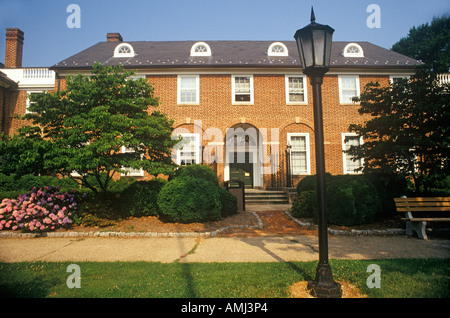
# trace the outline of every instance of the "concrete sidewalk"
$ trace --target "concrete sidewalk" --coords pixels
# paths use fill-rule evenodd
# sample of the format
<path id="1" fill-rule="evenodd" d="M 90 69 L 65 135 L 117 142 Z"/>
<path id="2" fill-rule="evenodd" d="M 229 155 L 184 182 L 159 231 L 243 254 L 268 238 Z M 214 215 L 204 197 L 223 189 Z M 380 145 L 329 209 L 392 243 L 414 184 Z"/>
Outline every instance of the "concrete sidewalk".
<path id="1" fill-rule="evenodd" d="M 309 235 L 294 235 L 290 236 L 264 237 L 168 237 L 118 238 L 114 237 L 74 238 L 65 237 L 61 238 L 0 238 L 0 262 L 42 261 L 57 262 L 71 262 L 94 261 L 98 262 L 133 261 L 161 262 L 168 263 L 176 261 L 185 262 L 246 262 L 311 261 L 318 260 L 318 243 L 317 236 Z M 329 259 L 434 258 L 450 258 L 450 240 L 435 239 L 426 241 L 414 237 L 396 236 L 338 236 L 330 235 L 329 240 Z"/>

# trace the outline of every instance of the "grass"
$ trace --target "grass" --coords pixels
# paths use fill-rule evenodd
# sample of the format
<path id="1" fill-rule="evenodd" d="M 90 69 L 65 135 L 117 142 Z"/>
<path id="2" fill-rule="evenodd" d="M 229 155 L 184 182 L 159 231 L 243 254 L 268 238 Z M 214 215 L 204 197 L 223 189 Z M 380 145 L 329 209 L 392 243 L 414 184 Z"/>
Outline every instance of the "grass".
<path id="1" fill-rule="evenodd" d="M 71 263 L 22 262 L 20 263 L 0 263 L 0 296 L 5 297 L 52 298 L 83 298 L 87 297 L 108 298 L 260 298 L 268 297 L 273 298 L 289 297 L 288 287 L 298 281 L 311 280 L 315 274 L 316 262 L 260 263 L 183 263 L 175 262 L 170 264 L 139 262 L 94 263 L 90 262 L 77 263 L 81 270 L 81 288 L 68 288 L 66 282 L 71 272 L 67 272 L 67 266 Z M 450 266 L 449 259 L 396 259 L 394 260 L 330 260 L 335 280 L 344 280 L 356 286 L 371 298 L 449 298 Z M 371 274 L 366 271 L 369 264 L 377 264 L 381 270 L 381 288 L 367 288 L 366 278 Z"/>

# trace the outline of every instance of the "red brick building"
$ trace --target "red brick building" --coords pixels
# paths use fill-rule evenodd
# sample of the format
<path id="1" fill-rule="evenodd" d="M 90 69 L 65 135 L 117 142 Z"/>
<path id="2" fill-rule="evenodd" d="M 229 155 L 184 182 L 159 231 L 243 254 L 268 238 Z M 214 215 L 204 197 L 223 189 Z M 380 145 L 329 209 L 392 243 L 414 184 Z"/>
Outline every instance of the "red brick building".
<path id="1" fill-rule="evenodd" d="M 136 72 L 136 77 L 145 77 L 155 88 L 155 95 L 160 98 L 160 110 L 174 120 L 174 135 L 181 134 L 189 143 L 173 150 L 173 158 L 178 164 L 201 163 L 211 166 L 217 173 L 219 180 L 242 179 L 248 187 L 259 188 L 284 187 L 297 182 L 299 178 L 315 173 L 315 158 L 312 91 L 308 78 L 301 71 L 297 49 L 294 41 L 206 41 L 125 42 L 119 33 L 107 33 L 107 41 L 98 43 L 50 67 L 55 73 L 53 89 L 64 89 L 66 76 L 77 73 L 89 74 L 90 69 L 96 61 L 105 65 L 122 65 Z M 366 84 L 374 80 L 387 85 L 392 78 L 410 76 L 419 62 L 415 60 L 367 42 L 333 42 L 330 71 L 326 75 L 322 86 L 326 165 L 326 171 L 333 174 L 352 173 L 362 163 L 351 159 L 342 152 L 351 143 L 364 142 L 354 135 L 345 143 L 345 137 L 351 135 L 348 130 L 350 124 L 363 122 L 366 118 L 358 114 L 358 105 L 351 102 L 351 98 L 360 94 Z M 19 94 L 14 112 L 21 113 L 27 111 L 23 95 Z M 16 126 L 8 122 L 1 130 L 11 133 Z M 133 171 L 134 177 L 146 177 L 142 171 Z M 42 84 L 36 91 L 50 88 Z M 19 87 L 21 93 L 30 89 Z"/>

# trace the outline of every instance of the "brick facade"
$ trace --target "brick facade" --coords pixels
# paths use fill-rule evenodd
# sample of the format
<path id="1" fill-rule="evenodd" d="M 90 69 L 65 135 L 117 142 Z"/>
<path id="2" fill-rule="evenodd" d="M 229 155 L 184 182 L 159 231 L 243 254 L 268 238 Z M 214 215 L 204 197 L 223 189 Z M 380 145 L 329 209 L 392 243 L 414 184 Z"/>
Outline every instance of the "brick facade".
<path id="1" fill-rule="evenodd" d="M 253 147 L 249 146 L 243 150 L 255 159 L 249 172 L 253 187 L 271 188 L 289 186 L 289 178 L 294 186 L 304 175 L 315 174 L 315 153 L 312 87 L 306 77 L 306 99 L 304 103 L 291 104 L 286 101 L 287 76 L 304 76 L 299 67 L 285 66 L 282 59 L 277 67 L 248 67 L 234 64 L 226 67 L 227 60 L 220 59 L 222 65 L 203 67 L 183 67 L 183 61 L 176 59 L 177 66 L 169 67 L 170 59 L 165 60 L 158 55 L 158 67 L 142 67 L 124 66 L 136 70 L 137 75 L 144 76 L 155 89 L 155 95 L 160 101 L 159 110 L 174 120 L 175 133 L 185 133 L 198 134 L 200 142 L 199 149 L 200 162 L 208 165 L 216 171 L 221 182 L 231 178 L 231 164 L 227 162 L 230 157 L 231 139 L 226 138 L 229 129 L 242 129 L 256 132 L 257 145 Z M 366 84 L 372 81 L 377 81 L 383 85 L 388 85 L 391 74 L 398 74 L 399 69 L 390 69 L 385 66 L 366 68 L 359 66 L 355 68 L 332 68 L 325 77 L 322 86 L 326 171 L 332 174 L 344 174 L 343 134 L 348 132 L 349 125 L 362 123 L 369 118 L 358 113 L 358 104 L 342 104 L 340 100 L 340 75 L 350 75 L 357 76 L 359 83 L 359 92 L 363 91 Z M 306 158 L 308 169 L 307 173 L 287 174 L 286 151 L 288 147 L 288 137 L 292 134 L 300 134 L 307 141 Z M 245 105 L 233 103 L 233 75 L 243 75 L 252 76 L 253 102 Z M 194 105 L 178 103 L 179 79 L 180 75 L 198 76 L 198 103 Z M 57 73 L 54 90 L 64 90 L 66 86 L 66 75 L 78 72 L 88 74 L 88 68 L 77 69 L 66 65 L 76 65 L 68 60 L 58 63 L 53 67 Z M 108 44 L 108 65 L 116 48 L 123 40 L 119 33 L 108 33 L 106 42 L 100 42 L 101 50 L 92 49 L 93 54 L 103 54 L 106 50 L 102 47 Z M 25 113 L 26 91 L 16 90 L 15 103 L 8 106 L 7 115 Z M 20 126 L 21 122 L 11 119 L 6 131 L 12 133 Z M 184 63 L 205 63 L 202 56 L 199 60 L 191 59 Z M 402 74 L 412 74 L 412 66 L 401 70 Z M 87 50 L 80 53 L 80 61 L 87 57 L 83 56 Z M 173 150 L 174 159 L 178 160 L 178 152 Z M 136 44 L 134 50 L 139 50 L 141 44 Z M 141 53 L 140 57 L 144 62 L 145 58 Z M 218 52 L 215 46 L 212 52 Z"/>
<path id="2" fill-rule="evenodd" d="M 307 94 L 308 100 L 307 105 L 287 105 L 285 91 L 285 74 L 260 74 L 254 75 L 254 105 L 232 105 L 231 99 L 232 91 L 231 73 L 224 75 L 200 75 L 200 101 L 198 106 L 177 105 L 177 75 L 147 76 L 148 81 L 154 85 L 156 96 L 160 97 L 160 110 L 174 120 L 174 128 L 182 127 L 188 129 L 191 133 L 195 132 L 194 121 L 201 121 L 203 132 L 211 127 L 219 128 L 224 138 L 227 129 L 242 124 L 246 124 L 259 130 L 266 129 L 268 142 L 272 142 L 276 148 L 278 142 L 278 161 L 280 168 L 284 170 L 286 162 L 285 153 L 288 133 L 308 133 L 310 141 L 309 154 L 311 174 L 315 174 L 314 122 L 312 104 L 312 88 L 308 82 Z M 329 75 L 324 78 L 323 89 L 323 102 L 326 168 L 327 172 L 334 174 L 343 174 L 342 133 L 347 133 L 350 124 L 362 123 L 368 118 L 361 116 L 358 112 L 358 105 L 341 105 L 339 99 L 338 75 Z M 360 90 L 371 81 L 376 81 L 388 85 L 389 76 L 360 76 Z M 273 184 L 285 183 L 284 171 L 279 175 L 264 175 L 264 187 L 269 187 Z M 211 165 L 218 173 L 219 178 L 223 181 L 224 175 L 224 158 L 221 163 Z M 203 137 L 203 147 L 207 147 L 211 136 Z M 278 139 L 270 134 L 273 129 L 278 129 Z M 303 175 L 295 175 L 293 179 L 294 183 Z M 266 155 L 270 156 L 270 149 L 266 149 Z M 273 180 L 280 177 L 282 180 Z"/>

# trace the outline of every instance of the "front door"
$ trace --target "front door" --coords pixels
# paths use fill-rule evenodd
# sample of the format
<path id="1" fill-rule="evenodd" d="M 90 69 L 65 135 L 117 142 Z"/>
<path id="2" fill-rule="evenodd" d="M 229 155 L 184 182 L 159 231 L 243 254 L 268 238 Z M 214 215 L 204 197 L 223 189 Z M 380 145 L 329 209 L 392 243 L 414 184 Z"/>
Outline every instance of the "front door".
<path id="1" fill-rule="evenodd" d="M 253 188 L 253 166 L 252 153 L 248 152 L 230 152 L 229 154 L 230 158 L 229 162 L 230 180 L 239 180 L 244 182 L 245 188 Z"/>

